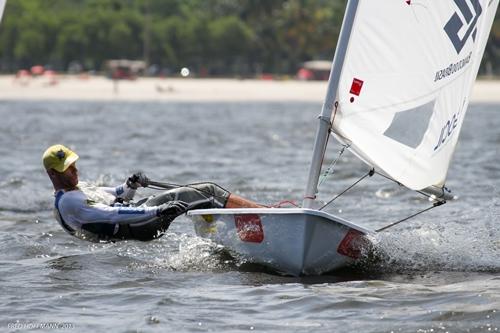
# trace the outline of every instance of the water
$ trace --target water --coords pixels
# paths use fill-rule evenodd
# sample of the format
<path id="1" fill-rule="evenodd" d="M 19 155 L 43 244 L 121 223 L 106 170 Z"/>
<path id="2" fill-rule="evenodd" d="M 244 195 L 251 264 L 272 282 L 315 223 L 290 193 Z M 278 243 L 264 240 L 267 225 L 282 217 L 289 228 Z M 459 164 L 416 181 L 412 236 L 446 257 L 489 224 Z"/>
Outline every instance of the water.
<path id="1" fill-rule="evenodd" d="M 310 332 L 495 332 L 500 330 L 500 194 L 497 186 L 500 173 L 500 122 L 499 105 L 472 105 L 467 116 L 447 184 L 461 198 L 378 235 L 374 240 L 382 261 L 318 277 L 287 278 L 234 259 L 218 246 L 195 236 L 189 220 L 184 217 L 177 219 L 165 237 L 149 243 L 129 242 L 110 244 L 92 244 L 72 238 L 59 227 L 52 215 L 52 190 L 41 164 L 41 154 L 50 144 L 63 143 L 75 149 L 80 156 L 80 179 L 108 185 L 119 184 L 134 171 L 142 170 L 153 180 L 181 183 L 211 180 L 243 196 L 268 204 L 288 200 L 301 201 L 320 105 L 293 103 L 213 103 L 205 104 L 139 103 L 19 102 L 11 101 L 0 104 L 0 224 L 0 331 L 48 331 L 177 332 Z M 366 180 L 335 202 L 329 211 L 374 230 L 429 206 L 426 200 L 375 176 Z M 363 175 L 368 169 L 347 152 L 334 173 L 321 188 L 321 199 L 326 201 Z M 341 148 L 331 141 L 329 163 Z M 143 190 L 141 194 L 148 195 L 153 190 Z"/>

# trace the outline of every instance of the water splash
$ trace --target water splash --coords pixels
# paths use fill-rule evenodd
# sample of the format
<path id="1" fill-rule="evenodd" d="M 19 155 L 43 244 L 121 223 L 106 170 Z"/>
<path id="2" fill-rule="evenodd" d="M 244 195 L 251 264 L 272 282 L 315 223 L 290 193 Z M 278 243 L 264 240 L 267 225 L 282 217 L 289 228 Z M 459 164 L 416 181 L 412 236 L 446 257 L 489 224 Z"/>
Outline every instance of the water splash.
<path id="1" fill-rule="evenodd" d="M 156 241 L 147 243 L 125 242 L 120 246 L 119 255 L 134 259 L 135 263 L 128 268 L 136 270 L 159 270 L 166 269 L 174 271 L 181 271 L 185 272 L 189 271 L 202 272 L 226 271 L 234 265 L 232 258 L 228 256 L 223 248 L 209 240 L 185 234 L 166 233 L 162 238 Z"/>
<path id="2" fill-rule="evenodd" d="M 369 259 L 378 258 L 374 261 L 366 260 L 371 270 L 387 272 L 416 271 L 460 271 L 483 272 L 500 272 L 500 264 L 498 260 L 500 253 L 500 228 L 487 222 L 479 223 L 474 218 L 467 223 L 460 222 L 430 223 L 414 228 L 402 230 L 396 229 L 390 232 L 377 234 L 372 240 L 375 245 Z"/>

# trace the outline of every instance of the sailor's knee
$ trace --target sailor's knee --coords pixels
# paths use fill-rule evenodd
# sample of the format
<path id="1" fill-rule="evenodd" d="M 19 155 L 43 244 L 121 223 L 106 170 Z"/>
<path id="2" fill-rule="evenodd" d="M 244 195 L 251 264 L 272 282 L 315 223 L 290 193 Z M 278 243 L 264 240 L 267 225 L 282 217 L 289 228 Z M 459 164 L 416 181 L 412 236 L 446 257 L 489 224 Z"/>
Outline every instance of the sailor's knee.
<path id="1" fill-rule="evenodd" d="M 198 189 L 203 191 L 206 193 L 210 193 L 210 195 L 215 196 L 219 195 L 220 193 L 227 192 L 227 191 L 220 186 L 214 183 L 208 182 L 202 182 L 192 186 Z"/>

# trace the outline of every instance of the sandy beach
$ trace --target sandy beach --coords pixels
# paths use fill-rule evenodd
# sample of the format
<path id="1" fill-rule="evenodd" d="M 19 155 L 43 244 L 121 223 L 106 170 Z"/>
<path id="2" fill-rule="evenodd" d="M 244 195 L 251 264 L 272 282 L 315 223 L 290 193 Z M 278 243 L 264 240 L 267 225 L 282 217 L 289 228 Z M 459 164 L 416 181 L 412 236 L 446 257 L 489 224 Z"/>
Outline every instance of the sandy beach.
<path id="1" fill-rule="evenodd" d="M 282 101 L 315 102 L 321 103 L 325 96 L 327 81 L 298 81 L 294 80 L 274 81 L 246 79 L 245 80 L 229 79 L 160 78 L 142 78 L 132 81 L 127 80 L 114 82 L 107 78 L 96 76 L 83 77 L 71 76 L 24 78 L 16 78 L 12 76 L 0 76 L 0 99 L 7 100 L 89 100 L 130 101 L 167 101 L 180 102 L 184 101 L 213 102 L 240 102 L 251 101 L 278 102 Z M 488 80 L 478 80 L 475 84 L 472 97 L 472 102 L 500 103 L 500 81 Z"/>

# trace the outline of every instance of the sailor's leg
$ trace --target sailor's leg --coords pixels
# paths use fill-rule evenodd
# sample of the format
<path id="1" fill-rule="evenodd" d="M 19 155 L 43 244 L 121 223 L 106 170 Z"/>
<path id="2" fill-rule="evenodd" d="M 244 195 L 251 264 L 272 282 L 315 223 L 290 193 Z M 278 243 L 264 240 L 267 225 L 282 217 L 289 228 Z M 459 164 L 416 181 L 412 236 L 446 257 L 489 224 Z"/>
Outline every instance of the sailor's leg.
<path id="1" fill-rule="evenodd" d="M 230 194 L 226 203 L 225 208 L 259 208 L 266 207 L 257 203 L 241 197 L 237 195 L 234 194 Z"/>
<path id="2" fill-rule="evenodd" d="M 171 201 L 178 200 L 184 201 L 192 205 L 209 199 L 213 208 L 258 208 L 263 206 L 234 194 L 213 183 L 199 183 L 166 191 L 156 196 L 151 197 L 141 204 L 148 206 L 157 206 Z M 115 239 L 127 239 L 145 241 L 152 240 L 161 237 L 168 228 L 173 219 L 168 217 L 162 217 L 146 223 L 138 225 L 120 225 L 118 232 L 112 237 Z"/>
<path id="3" fill-rule="evenodd" d="M 212 183 L 200 183 L 196 184 L 193 184 L 166 191 L 156 196 L 150 197 L 144 204 L 148 206 L 155 206 L 175 200 L 183 201 L 191 205 L 200 202 L 210 200 L 212 203 L 212 208 L 223 208 L 228 200 L 230 193 L 217 185 Z"/>
<path id="4" fill-rule="evenodd" d="M 214 183 L 205 182 L 207 183 L 201 183 L 193 184 L 171 190 L 166 191 L 159 195 L 149 198 L 144 204 L 148 206 L 153 206 L 160 205 L 167 202 L 175 200 L 180 200 L 192 204 L 210 199 L 212 203 L 212 208 L 254 208 L 263 207 L 263 206 L 234 194 L 233 194 Z"/>

